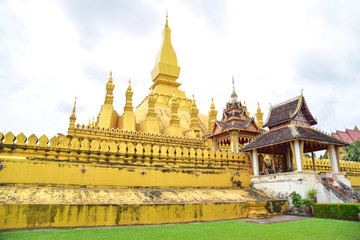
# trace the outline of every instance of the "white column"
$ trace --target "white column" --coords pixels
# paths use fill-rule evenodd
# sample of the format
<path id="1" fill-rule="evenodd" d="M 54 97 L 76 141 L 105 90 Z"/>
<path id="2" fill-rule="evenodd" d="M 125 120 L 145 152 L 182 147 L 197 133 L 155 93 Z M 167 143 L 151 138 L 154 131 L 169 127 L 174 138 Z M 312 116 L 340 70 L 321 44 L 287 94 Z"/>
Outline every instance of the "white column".
<path id="1" fill-rule="evenodd" d="M 333 173 L 338 173 L 339 171 L 338 163 L 337 158 L 337 156 L 334 145 L 330 145 L 328 151 L 329 149 L 329 154 L 332 170 Z"/>
<path id="2" fill-rule="evenodd" d="M 252 164 L 253 166 L 254 176 L 259 176 L 259 166 L 258 159 L 257 150 L 252 150 L 252 160 L 253 164 Z"/>
<path id="3" fill-rule="evenodd" d="M 294 143 L 294 153 L 297 167 L 297 171 L 302 171 L 302 158 L 301 153 L 300 144 L 298 140 L 295 140 Z"/>

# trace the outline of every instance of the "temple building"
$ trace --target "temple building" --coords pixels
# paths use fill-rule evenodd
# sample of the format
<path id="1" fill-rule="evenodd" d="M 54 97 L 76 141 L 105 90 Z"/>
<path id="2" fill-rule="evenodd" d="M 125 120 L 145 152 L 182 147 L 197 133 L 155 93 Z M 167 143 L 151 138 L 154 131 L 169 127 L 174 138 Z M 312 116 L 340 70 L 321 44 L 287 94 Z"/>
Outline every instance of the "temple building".
<path id="1" fill-rule="evenodd" d="M 271 108 L 267 121 L 263 125 L 263 115 L 259 104 L 254 118 L 236 94 L 234 83 L 230 101 L 226 105 L 219 122 L 213 99 L 207 116 L 199 113 L 194 95 L 190 99 L 179 87 L 180 69 L 171 39 L 167 16 L 161 44 L 151 75 L 152 82 L 148 94 L 134 110 L 132 99 L 134 93 L 130 80 L 125 93 L 126 99 L 122 113 L 114 108 L 113 102 L 115 85 L 111 71 L 105 88 L 106 92 L 104 102 L 97 117 L 87 124 L 76 123 L 76 98 L 69 120 L 68 133 L 56 136 L 15 134 L 10 131 L 0 135 L 0 229 L 66 227 L 105 226 L 193 222 L 243 218 L 265 218 L 285 212 L 288 208 L 289 186 L 304 193 L 304 182 L 316 183 L 320 173 L 325 173 L 350 185 L 343 172 L 351 174 L 351 183 L 360 186 L 360 163 L 346 163 L 338 161 L 338 148 L 347 143 L 312 128 L 317 122 L 310 112 L 303 95 Z M 271 173 L 260 175 L 259 162 L 270 156 L 273 164 L 282 164 L 285 173 Z M 325 160 L 308 161 L 302 158 L 302 153 L 330 149 L 331 164 Z M 320 199 L 326 202 L 345 202 L 349 199 L 339 199 L 327 189 L 321 188 L 323 195 L 332 197 Z M 280 195 L 270 189 L 283 191 Z"/>
<path id="2" fill-rule="evenodd" d="M 258 176 L 259 172 L 258 153 L 283 156 L 286 160 L 285 168 L 288 171 L 303 171 L 303 166 L 302 157 L 304 153 L 312 153 L 315 151 L 325 150 L 329 149 L 331 157 L 331 163 L 333 172 L 339 172 L 339 165 L 338 161 L 339 147 L 345 146 L 345 143 L 331 136 L 310 127 L 318 123 L 312 115 L 308 107 L 304 96 L 301 94 L 300 96 L 292 99 L 270 108 L 268 118 L 264 126 L 270 129 L 240 150 L 244 152 L 252 152 L 254 176 Z"/>
<path id="3" fill-rule="evenodd" d="M 215 121 L 210 134 L 206 135 L 206 138 L 210 139 L 212 144 L 212 148 L 215 152 L 221 147 L 226 146 L 230 146 L 230 150 L 233 152 L 239 153 L 239 149 L 243 147 L 247 143 L 251 141 L 264 131 L 261 127 L 262 123 L 262 113 L 258 105 L 258 123 L 255 122 L 254 118 L 250 117 L 246 107 L 241 104 L 235 91 L 234 82 L 233 78 L 233 90 L 231 95 L 231 99 L 227 104 L 226 102 L 226 107 L 223 112 L 222 117 L 220 121 Z"/>
<path id="4" fill-rule="evenodd" d="M 275 196 L 282 196 L 287 195 L 294 191 L 298 192 L 304 197 L 310 189 L 316 189 L 319 199 L 323 202 L 356 202 L 360 201 L 360 196 L 351 186 L 350 181 L 346 178 L 344 173 L 341 173 L 339 155 L 339 148 L 344 147 L 347 143 L 312 127 L 318 123 L 311 113 L 303 94 L 301 95 L 275 106 L 270 107 L 268 118 L 264 126 L 270 129 L 261 135 L 241 149 L 242 152 L 247 152 L 251 153 L 253 173 L 251 185 L 255 188 L 263 190 Z M 321 150 L 328 150 L 330 157 L 330 162 L 331 172 L 326 174 L 321 174 L 321 170 L 317 169 L 313 151 L 319 151 Z M 267 175 L 261 175 L 260 168 L 261 160 L 258 155 L 270 155 L 273 169 L 267 172 Z M 304 157 L 304 153 L 311 153 L 312 157 L 311 162 L 311 168 L 308 166 L 305 170 L 305 165 L 309 165 Z M 278 164 L 282 164 L 279 172 L 275 167 L 275 156 L 278 156 Z"/>

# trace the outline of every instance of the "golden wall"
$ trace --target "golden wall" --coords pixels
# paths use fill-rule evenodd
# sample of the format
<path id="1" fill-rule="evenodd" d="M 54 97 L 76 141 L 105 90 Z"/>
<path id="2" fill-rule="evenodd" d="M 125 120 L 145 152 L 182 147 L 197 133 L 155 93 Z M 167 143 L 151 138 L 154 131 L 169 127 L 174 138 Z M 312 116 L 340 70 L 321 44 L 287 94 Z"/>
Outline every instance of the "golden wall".
<path id="1" fill-rule="evenodd" d="M 227 151 L 215 151 L 199 148 L 175 147 L 169 143 L 162 145 L 137 142 L 117 142 L 113 140 L 101 140 L 86 138 L 67 137 L 63 136 L 51 138 L 49 146 L 47 137 L 43 136 L 38 140 L 36 136 L 32 135 L 27 139 L 25 135 L 20 134 L 16 137 L 10 132 L 5 135 L 0 147 L 0 160 L 5 167 L 0 171 L 0 184 L 6 185 L 13 184 L 21 185 L 74 186 L 117 188 L 147 187 L 156 188 L 178 188 L 195 187 L 228 188 L 235 187 L 248 188 L 250 183 L 250 174 L 248 170 L 251 158 L 246 154 L 237 155 Z"/>
<path id="2" fill-rule="evenodd" d="M 173 223 L 178 222 L 209 221 L 223 219 L 246 218 L 249 211 L 249 202 L 231 202 L 227 203 L 198 203 L 176 204 L 151 204 L 129 205 L 96 205 L 88 204 L 84 205 L 78 204 L 35 204 L 0 204 L 0 229 L 21 228 L 69 227 L 104 226 L 122 225 L 145 224 Z M 287 209 L 287 201 L 279 201 L 272 203 L 267 203 L 269 215 L 280 214 Z M 275 209 L 280 212 L 273 211 Z"/>

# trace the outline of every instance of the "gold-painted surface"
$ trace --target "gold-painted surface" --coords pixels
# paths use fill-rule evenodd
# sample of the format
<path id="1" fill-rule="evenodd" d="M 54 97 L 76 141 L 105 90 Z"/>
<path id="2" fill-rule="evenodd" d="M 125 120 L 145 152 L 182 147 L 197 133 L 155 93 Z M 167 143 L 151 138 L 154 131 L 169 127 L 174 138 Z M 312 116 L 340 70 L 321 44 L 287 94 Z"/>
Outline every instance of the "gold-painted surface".
<path id="1" fill-rule="evenodd" d="M 119 142 L 92 139 L 60 136 L 51 138 L 49 147 L 34 146 L 33 141 L 28 145 L 0 144 L 0 160 L 7 166 L 1 170 L 0 184 L 34 184 L 83 186 L 104 186 L 117 188 L 132 187 L 151 187 L 155 188 L 176 187 L 180 188 L 189 187 L 213 187 L 217 188 L 226 187 L 235 187 L 248 188 L 250 183 L 250 174 L 245 165 L 249 160 L 246 154 L 235 155 L 226 151 L 219 151 L 215 152 L 200 148 L 175 147 L 165 141 L 176 141 L 176 139 L 163 139 L 165 144 L 161 145 L 137 142 Z M 79 170 L 83 168 L 87 169 L 84 173 Z M 143 170 L 146 174 L 140 174 Z M 11 136 L 11 141 L 15 140 Z"/>
<path id="2" fill-rule="evenodd" d="M 250 218 L 254 218 L 256 219 L 261 218 L 268 218 L 270 217 L 267 210 L 265 209 L 266 201 L 250 201 L 249 204 L 249 211 L 247 217 Z"/>
<path id="3" fill-rule="evenodd" d="M 0 186 L 0 204 L 9 204 L 177 204 L 200 203 L 233 202 L 260 201 L 277 201 L 278 199 L 264 192 L 253 189 L 175 189 L 123 189 L 101 188 L 52 187 L 20 186 Z"/>
<path id="4" fill-rule="evenodd" d="M 107 163 L 105 159 L 99 162 L 93 161 L 91 162 L 81 161 L 74 159 L 69 161 L 65 159 L 42 160 L 33 158 L 29 159 L 15 160 L 5 157 L 0 159 L 7 166 L 1 172 L 0 184 L 5 185 L 22 184 L 56 186 L 80 186 L 99 187 L 122 188 L 136 187 L 157 188 L 164 188 L 168 187 L 181 188 L 194 187 L 217 188 L 229 188 L 237 186 L 244 188 L 248 188 L 250 183 L 250 175 L 248 171 L 244 169 L 227 169 L 220 167 L 199 167 L 189 166 L 189 162 L 196 161 L 196 157 L 191 161 L 190 157 L 187 161 L 176 163 L 181 166 L 170 166 L 175 162 L 163 163 L 167 161 L 162 154 L 157 156 L 164 161 L 151 164 L 140 162 L 136 163 L 134 158 L 124 158 L 123 163 L 114 161 Z M 87 170 L 85 173 L 80 172 L 83 167 Z M 239 177 L 235 176 L 238 172 L 242 175 Z M 145 174 L 140 173 L 145 170 Z"/>
<path id="5" fill-rule="evenodd" d="M 258 101 L 258 106 L 257 111 L 255 115 L 257 120 L 257 126 L 260 128 L 264 127 L 263 126 L 263 114 L 265 113 L 261 112 L 261 109 Z"/>
<path id="6" fill-rule="evenodd" d="M 138 224 L 153 224 L 200 221 L 210 221 L 227 219 L 242 218 L 246 217 L 248 212 L 248 204 L 245 202 L 234 202 L 230 203 L 207 203 L 185 204 L 139 204 L 129 205 L 125 204 L 119 205 L 110 205 L 106 204 L 102 205 L 64 204 L 0 204 L 0 229 L 29 228 L 68 227 L 105 226 L 127 225 Z"/>

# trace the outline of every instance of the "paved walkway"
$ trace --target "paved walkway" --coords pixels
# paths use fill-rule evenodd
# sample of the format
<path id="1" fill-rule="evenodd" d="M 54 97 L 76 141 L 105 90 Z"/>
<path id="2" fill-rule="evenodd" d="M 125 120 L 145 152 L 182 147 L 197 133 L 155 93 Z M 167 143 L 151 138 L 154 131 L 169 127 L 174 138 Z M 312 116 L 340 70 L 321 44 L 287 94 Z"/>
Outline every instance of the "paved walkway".
<path id="1" fill-rule="evenodd" d="M 265 219 L 253 219 L 249 218 L 239 219 L 237 220 L 242 221 L 260 224 L 267 224 L 278 223 L 303 220 L 309 219 L 313 219 L 313 217 L 304 216 L 288 215 L 274 215 L 269 218 Z"/>

